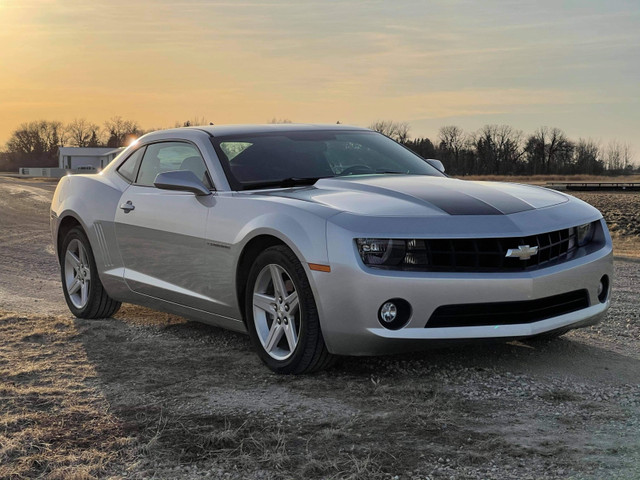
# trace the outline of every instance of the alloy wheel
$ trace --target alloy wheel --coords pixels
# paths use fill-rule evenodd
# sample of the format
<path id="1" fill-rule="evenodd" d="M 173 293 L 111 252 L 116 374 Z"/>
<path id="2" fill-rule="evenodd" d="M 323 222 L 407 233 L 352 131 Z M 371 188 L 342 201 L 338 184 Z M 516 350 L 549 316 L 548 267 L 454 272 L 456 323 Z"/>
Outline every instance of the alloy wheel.
<path id="1" fill-rule="evenodd" d="M 256 330 L 259 339 L 265 351 L 273 358 L 277 360 L 285 360 L 293 354 L 297 346 L 300 332 L 300 313 L 298 293 L 289 273 L 282 267 L 276 264 L 268 264 L 258 274 L 254 287 L 253 296 L 253 316 Z"/>
<path id="2" fill-rule="evenodd" d="M 68 295 L 71 301 L 76 308 L 81 309 L 86 306 L 89 298 L 91 279 L 90 265 L 86 249 L 78 239 L 73 239 L 68 245 L 65 253 L 64 262 L 65 283 Z"/>

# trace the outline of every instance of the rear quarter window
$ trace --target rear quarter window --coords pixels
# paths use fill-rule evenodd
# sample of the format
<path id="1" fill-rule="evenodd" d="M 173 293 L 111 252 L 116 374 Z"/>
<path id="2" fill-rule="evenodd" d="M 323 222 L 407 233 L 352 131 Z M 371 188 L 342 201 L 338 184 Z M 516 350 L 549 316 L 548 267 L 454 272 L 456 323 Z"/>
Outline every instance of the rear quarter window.
<path id="1" fill-rule="evenodd" d="M 142 157 L 144 153 L 145 147 L 142 147 L 137 150 L 126 159 L 120 166 L 117 171 L 123 177 L 131 183 L 135 181 L 138 166 Z"/>

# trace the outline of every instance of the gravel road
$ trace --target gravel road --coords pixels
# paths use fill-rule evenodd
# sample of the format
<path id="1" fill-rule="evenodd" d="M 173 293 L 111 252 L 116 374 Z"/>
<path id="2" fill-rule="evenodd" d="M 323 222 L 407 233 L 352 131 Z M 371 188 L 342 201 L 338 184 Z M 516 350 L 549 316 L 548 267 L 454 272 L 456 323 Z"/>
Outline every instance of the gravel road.
<path id="1" fill-rule="evenodd" d="M 303 377 L 276 376 L 261 365 L 244 336 L 127 304 L 112 320 L 88 321 L 72 318 L 64 304 L 48 228 L 48 207 L 55 183 L 0 177 L 0 478 L 270 478 L 565 479 L 640 479 L 640 263 L 617 259 L 612 308 L 601 325 L 571 333 L 555 341 L 464 345 L 414 354 L 374 358 L 346 358 L 330 371 Z"/>

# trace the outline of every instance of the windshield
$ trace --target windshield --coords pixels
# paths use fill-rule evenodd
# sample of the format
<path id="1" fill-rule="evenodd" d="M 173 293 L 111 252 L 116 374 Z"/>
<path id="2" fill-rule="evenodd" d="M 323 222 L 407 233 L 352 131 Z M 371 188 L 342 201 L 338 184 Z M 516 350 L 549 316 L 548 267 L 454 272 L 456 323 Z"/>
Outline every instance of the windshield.
<path id="1" fill-rule="evenodd" d="M 212 141 L 231 185 L 234 190 L 241 190 L 314 183 L 317 179 L 342 176 L 359 175 L 406 174 L 419 175 L 444 176 L 439 171 L 408 149 L 379 133 L 364 131 L 298 131 L 213 137 Z"/>

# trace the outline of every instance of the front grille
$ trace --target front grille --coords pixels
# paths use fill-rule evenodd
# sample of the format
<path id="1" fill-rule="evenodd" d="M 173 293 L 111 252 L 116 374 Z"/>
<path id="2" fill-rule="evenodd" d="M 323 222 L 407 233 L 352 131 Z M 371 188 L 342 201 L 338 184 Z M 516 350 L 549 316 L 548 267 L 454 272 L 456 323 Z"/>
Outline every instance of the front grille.
<path id="1" fill-rule="evenodd" d="M 491 238 L 473 239 L 435 239 L 413 240 L 408 243 L 403 269 L 427 271 L 519 271 L 536 269 L 565 261 L 571 258 L 577 249 L 576 228 L 570 228 L 561 230 L 524 237 Z M 505 257 L 509 249 L 517 249 L 525 245 L 538 248 L 537 254 L 533 255 L 529 259 L 511 258 Z"/>
<path id="2" fill-rule="evenodd" d="M 497 325 L 527 324 L 580 310 L 589 307 L 589 298 L 587 290 L 579 290 L 571 292 L 534 300 L 507 302 L 449 305 L 437 307 L 424 328 L 461 327 Z"/>

